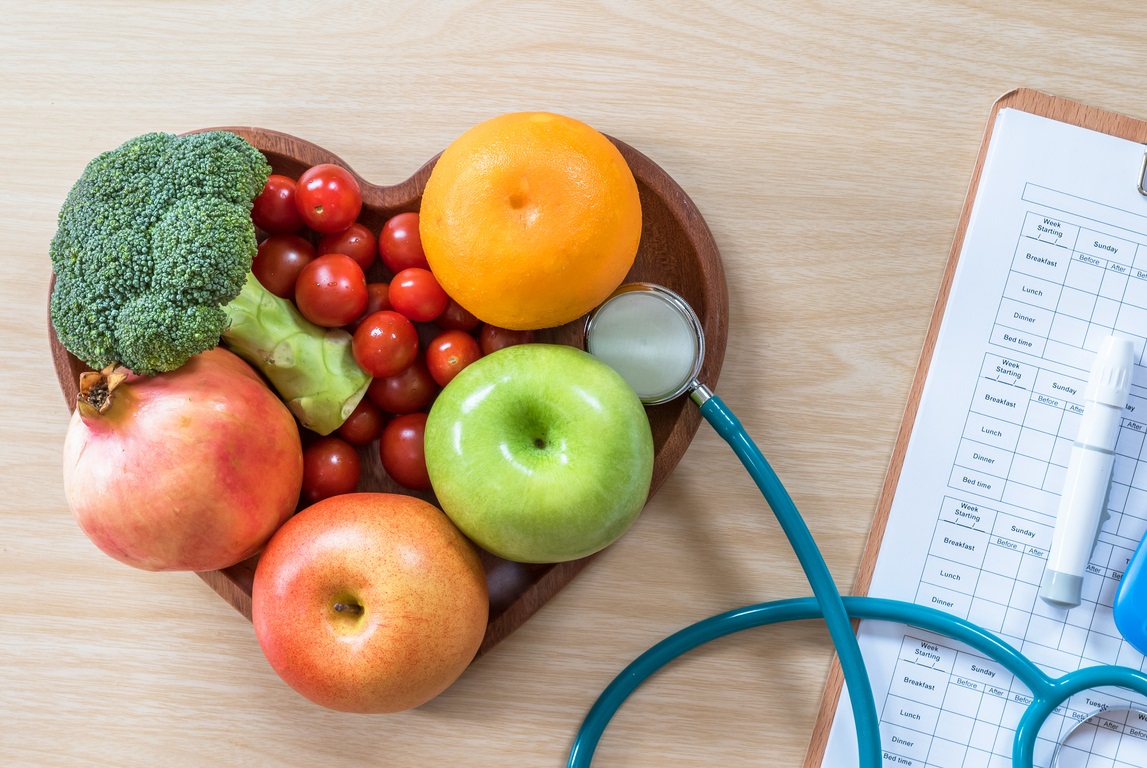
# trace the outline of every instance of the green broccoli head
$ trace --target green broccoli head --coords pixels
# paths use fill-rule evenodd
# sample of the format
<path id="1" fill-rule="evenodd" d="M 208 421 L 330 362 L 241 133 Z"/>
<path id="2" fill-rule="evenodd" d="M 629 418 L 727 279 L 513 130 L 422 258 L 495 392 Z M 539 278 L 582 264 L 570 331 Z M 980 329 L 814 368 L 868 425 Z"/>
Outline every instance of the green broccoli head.
<path id="1" fill-rule="evenodd" d="M 257 245 L 249 211 L 272 170 L 261 153 L 240 137 L 225 131 L 180 135 L 146 133 L 92 160 L 63 203 L 50 253 L 56 280 L 49 305 L 52 322 L 63 347 L 97 370 L 117 361 L 138 374 L 151 374 L 176 368 L 193 355 L 215 346 L 229 321 L 223 306 L 236 297 L 244 285 Z"/>

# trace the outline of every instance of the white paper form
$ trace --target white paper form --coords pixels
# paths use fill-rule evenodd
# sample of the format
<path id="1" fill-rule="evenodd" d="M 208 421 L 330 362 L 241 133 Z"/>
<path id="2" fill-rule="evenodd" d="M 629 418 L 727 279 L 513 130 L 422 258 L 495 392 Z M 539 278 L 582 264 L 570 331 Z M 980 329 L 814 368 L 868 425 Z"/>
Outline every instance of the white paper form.
<path id="1" fill-rule="evenodd" d="M 998 115 L 869 593 L 939 608 L 996 632 L 1052 675 L 1105 662 L 1146 669 L 1145 658 L 1123 641 L 1113 623 L 1111 605 L 1122 572 L 1147 527 L 1147 372 L 1142 361 L 1147 332 L 1147 201 L 1135 188 L 1145 152 L 1143 145 L 1007 108 Z M 1002 666 L 947 638 L 898 625 L 865 621 L 858 635 L 877 699 L 885 764 L 922 768 L 1010 767 L 1014 730 L 1029 698 L 1027 689 Z M 1085 578 L 1082 605 L 1069 611 L 1050 607 L 1037 597 L 1071 445 L 1078 428 L 1088 370 L 1101 339 L 1113 333 L 1131 338 L 1137 347 L 1132 392 L 1122 420 L 1108 511 Z M 1104 734 L 1062 760 L 1068 766 L 1147 767 L 1147 731 L 1137 722 Z M 1105 690 L 1087 692 L 1070 700 L 1041 730 L 1035 765 L 1048 766 L 1059 734 L 1102 707 L 1128 706 L 1130 700 Z M 835 717 L 823 765 L 832 768 L 856 765 L 857 746 L 845 690 Z"/>

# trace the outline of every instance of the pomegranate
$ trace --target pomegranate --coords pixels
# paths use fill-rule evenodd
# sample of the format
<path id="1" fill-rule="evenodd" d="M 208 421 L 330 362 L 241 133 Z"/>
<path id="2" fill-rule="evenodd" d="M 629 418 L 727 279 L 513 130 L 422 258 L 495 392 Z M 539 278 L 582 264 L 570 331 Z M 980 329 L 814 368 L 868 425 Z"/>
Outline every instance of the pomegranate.
<path id="1" fill-rule="evenodd" d="M 122 368 L 82 375 L 78 403 L 68 429 L 63 450 L 64 484 L 68 504 L 81 529 L 102 551 L 122 562 L 146 570 L 215 570 L 233 565 L 257 553 L 297 506 L 302 480 L 302 451 L 298 427 L 291 413 L 248 364 L 229 351 L 219 348 L 198 354 L 176 370 L 149 377 L 137 376 Z"/>

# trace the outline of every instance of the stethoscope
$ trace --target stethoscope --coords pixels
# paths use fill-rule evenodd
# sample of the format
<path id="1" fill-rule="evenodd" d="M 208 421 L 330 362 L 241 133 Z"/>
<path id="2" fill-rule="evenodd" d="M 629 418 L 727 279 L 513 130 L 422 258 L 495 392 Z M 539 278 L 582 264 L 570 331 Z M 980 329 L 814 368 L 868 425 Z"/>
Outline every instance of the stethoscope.
<path id="1" fill-rule="evenodd" d="M 698 316 L 682 297 L 663 287 L 646 283 L 625 284 L 590 315 L 585 328 L 586 350 L 621 373 L 647 405 L 664 403 L 688 393 L 704 417 L 737 455 L 762 493 L 784 531 L 812 588 L 813 597 L 772 601 L 719 614 L 685 628 L 655 645 L 627 666 L 603 692 L 588 713 L 574 741 L 568 761 L 570 768 L 589 766 L 601 736 L 617 709 L 648 677 L 685 652 L 720 637 L 746 629 L 785 622 L 821 618 L 825 621 L 841 666 L 854 720 L 861 768 L 876 768 L 883 765 L 878 716 L 873 692 L 851 619 L 870 619 L 904 624 L 951 638 L 1002 664 L 1031 691 L 1031 700 L 1020 719 L 1014 735 L 1012 765 L 1016 768 L 1033 767 L 1037 737 L 1045 722 L 1074 694 L 1101 687 L 1117 687 L 1147 697 L 1147 675 L 1129 667 L 1105 665 L 1083 668 L 1053 679 L 1015 648 L 987 630 L 936 609 L 903 601 L 866 597 L 841 596 L 811 534 L 782 483 L 729 407 L 698 379 L 704 354 L 704 336 Z M 1072 739 L 1088 727 L 1105 727 L 1120 717 L 1147 717 L 1147 713 L 1131 708 L 1095 713 L 1079 721 L 1059 739 L 1050 765 L 1056 766 L 1071 747 Z"/>

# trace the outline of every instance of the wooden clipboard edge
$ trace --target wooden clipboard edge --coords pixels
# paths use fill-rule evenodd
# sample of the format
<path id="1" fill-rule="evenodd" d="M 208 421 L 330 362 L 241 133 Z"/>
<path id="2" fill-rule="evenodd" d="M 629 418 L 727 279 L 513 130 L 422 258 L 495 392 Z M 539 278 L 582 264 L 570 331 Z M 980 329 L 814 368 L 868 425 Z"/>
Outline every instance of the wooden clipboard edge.
<path id="1" fill-rule="evenodd" d="M 1005 108 L 1011 108 L 1141 143 L 1147 143 L 1147 122 L 1028 88 L 1017 88 L 1004 94 L 996 100 L 991 109 L 924 342 L 893 452 L 851 594 L 864 596 L 868 593 L 917 412 L 970 218 L 997 115 Z M 829 734 L 843 687 L 843 675 L 838 660 L 834 657 L 802 768 L 821 768 Z"/>

